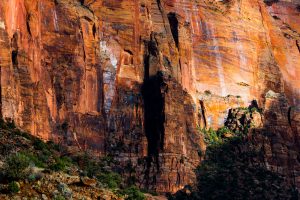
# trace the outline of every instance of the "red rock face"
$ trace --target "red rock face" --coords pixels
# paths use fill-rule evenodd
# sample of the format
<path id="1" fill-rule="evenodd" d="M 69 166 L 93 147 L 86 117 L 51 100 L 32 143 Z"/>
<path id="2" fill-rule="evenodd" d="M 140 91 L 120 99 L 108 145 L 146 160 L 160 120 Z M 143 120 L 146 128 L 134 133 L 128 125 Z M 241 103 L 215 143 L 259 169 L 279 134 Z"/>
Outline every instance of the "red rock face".
<path id="1" fill-rule="evenodd" d="M 87 0 L 83 1 L 71 0 L 3 0 L 0 5 L 0 56 L 1 78 L 1 112 L 4 118 L 12 118 L 19 126 L 46 140 L 50 139 L 71 145 L 75 145 L 82 149 L 90 148 L 103 154 L 110 152 L 117 154 L 123 163 L 131 162 L 137 169 L 140 185 L 154 189 L 160 192 L 174 191 L 193 180 L 192 169 L 201 161 L 197 152 L 205 147 L 196 126 L 218 128 L 223 124 L 229 108 L 244 106 L 256 98 L 262 108 L 266 102 L 265 93 L 270 90 L 286 94 L 291 105 L 298 105 L 300 94 L 300 68 L 300 13 L 297 1 L 282 1 L 267 5 L 261 0 L 228 1 L 206 0 L 195 1 L 183 0 L 124 0 L 120 1 L 102 0 Z M 293 130 L 298 131 L 297 117 L 293 117 Z M 293 115 L 298 116 L 296 111 L 292 111 Z"/>

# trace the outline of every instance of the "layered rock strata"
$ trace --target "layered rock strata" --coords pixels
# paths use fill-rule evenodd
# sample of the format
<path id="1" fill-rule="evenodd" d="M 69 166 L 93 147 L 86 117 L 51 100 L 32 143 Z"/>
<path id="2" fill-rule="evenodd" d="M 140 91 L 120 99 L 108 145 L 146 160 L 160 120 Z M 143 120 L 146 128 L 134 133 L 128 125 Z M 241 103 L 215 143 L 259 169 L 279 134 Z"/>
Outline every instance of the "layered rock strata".
<path id="1" fill-rule="evenodd" d="M 299 2 L 295 1 L 264 2 L 260 0 L 227 1 L 207 0 L 124 0 L 118 1 L 100 0 L 5 0 L 0 3 L 0 30 L 1 112 L 4 118 L 11 118 L 22 128 L 46 140 L 53 140 L 83 149 L 92 149 L 101 154 L 111 153 L 118 156 L 120 161 L 136 166 L 136 172 L 140 185 L 161 192 L 174 191 L 193 180 L 193 168 L 198 165 L 201 159 L 198 155 L 198 150 L 204 150 L 205 146 L 196 126 L 217 128 L 223 125 L 229 108 L 246 106 L 255 98 L 261 107 L 269 106 L 264 94 L 270 90 L 281 93 L 285 93 L 291 105 L 299 105 L 300 85 L 299 78 L 300 51 Z M 298 124 L 297 109 L 287 109 L 291 116 L 293 133 L 282 133 L 297 138 Z"/>

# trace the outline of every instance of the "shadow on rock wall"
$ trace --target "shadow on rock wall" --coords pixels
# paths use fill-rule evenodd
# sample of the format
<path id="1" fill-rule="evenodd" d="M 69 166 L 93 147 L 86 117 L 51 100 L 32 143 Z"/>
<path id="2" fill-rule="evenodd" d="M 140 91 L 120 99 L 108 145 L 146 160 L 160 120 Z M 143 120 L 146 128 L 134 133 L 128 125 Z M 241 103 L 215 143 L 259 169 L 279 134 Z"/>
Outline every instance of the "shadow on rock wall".
<path id="1" fill-rule="evenodd" d="M 192 186 L 187 186 L 173 195 L 169 195 L 169 199 L 175 200 L 194 199 L 298 199 L 299 177 L 299 144 L 297 128 L 299 124 L 299 113 L 297 108 L 289 106 L 284 95 L 269 91 L 266 95 L 265 107 L 261 115 L 261 121 L 256 117 L 261 110 L 254 107 L 234 109 L 230 111 L 231 115 L 228 116 L 226 126 L 215 132 L 205 132 L 208 144 L 205 155 L 205 159 L 196 170 L 197 182 Z M 234 128 L 235 124 L 239 124 L 238 129 Z M 239 131 L 241 130 L 247 130 L 247 132 Z"/>

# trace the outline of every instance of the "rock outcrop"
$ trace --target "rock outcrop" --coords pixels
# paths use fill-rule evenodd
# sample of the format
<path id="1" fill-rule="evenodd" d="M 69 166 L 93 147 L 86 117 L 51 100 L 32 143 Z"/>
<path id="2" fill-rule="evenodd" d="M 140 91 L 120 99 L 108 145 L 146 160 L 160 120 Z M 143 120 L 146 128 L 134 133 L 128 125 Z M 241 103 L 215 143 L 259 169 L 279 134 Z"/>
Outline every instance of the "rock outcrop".
<path id="1" fill-rule="evenodd" d="M 5 118 L 11 118 L 22 128 L 43 139 L 76 146 L 82 150 L 91 149 L 100 154 L 114 154 L 125 164 L 130 163 L 136 167 L 136 172 L 140 185 L 160 192 L 175 191 L 193 180 L 193 168 L 198 165 L 201 159 L 197 152 L 206 148 L 196 126 L 218 128 L 223 124 L 230 108 L 245 106 L 256 98 L 260 107 L 269 106 L 264 94 L 271 90 L 278 93 L 285 93 L 290 104 L 294 106 L 299 105 L 300 89 L 300 82 L 297 78 L 300 74 L 300 22 L 299 1 L 232 0 L 228 1 L 210 0 L 123 0 L 117 1 L 103 0 L 3 0 L 0 5 L 0 23 L 1 115 Z M 283 111 L 289 113 L 292 132 L 282 132 L 283 138 L 298 137 L 299 127 L 298 109 L 291 108 Z M 281 121 L 277 120 L 279 127 Z"/>

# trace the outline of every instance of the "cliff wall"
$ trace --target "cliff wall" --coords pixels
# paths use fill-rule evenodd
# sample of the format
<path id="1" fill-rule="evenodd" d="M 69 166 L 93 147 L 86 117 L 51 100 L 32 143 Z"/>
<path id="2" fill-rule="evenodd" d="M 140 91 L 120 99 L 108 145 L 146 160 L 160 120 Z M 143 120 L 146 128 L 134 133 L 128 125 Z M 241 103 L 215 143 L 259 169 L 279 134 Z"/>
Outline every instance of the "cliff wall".
<path id="1" fill-rule="evenodd" d="M 192 168 L 198 165 L 201 159 L 197 152 L 205 150 L 205 145 L 197 127 L 206 128 L 217 128 L 223 125 L 229 108 L 248 106 L 253 99 L 258 101 L 260 107 L 267 105 L 265 95 L 269 90 L 286 95 L 290 106 L 299 106 L 300 88 L 300 18 L 299 1 L 225 0 L 121 0 L 3 0 L 0 4 L 0 29 L 1 111 L 3 118 L 11 118 L 22 128 L 45 140 L 52 140 L 82 149 L 92 149 L 101 154 L 111 153 L 118 156 L 121 163 L 135 166 L 139 184 L 160 192 L 175 191 L 194 179 Z M 288 119 L 298 121 L 297 109 L 293 108 L 286 112 L 294 114 Z M 297 138 L 297 123 L 290 134 Z M 282 113 L 287 117 L 289 113 Z"/>

